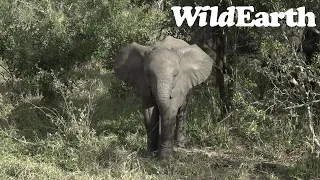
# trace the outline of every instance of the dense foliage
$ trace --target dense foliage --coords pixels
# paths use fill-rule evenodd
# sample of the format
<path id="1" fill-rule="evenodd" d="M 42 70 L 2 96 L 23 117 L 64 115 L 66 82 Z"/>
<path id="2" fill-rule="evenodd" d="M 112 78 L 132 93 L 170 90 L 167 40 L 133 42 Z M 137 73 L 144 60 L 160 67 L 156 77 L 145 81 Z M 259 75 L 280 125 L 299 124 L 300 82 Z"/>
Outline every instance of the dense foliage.
<path id="1" fill-rule="evenodd" d="M 284 25 L 278 28 L 240 28 L 236 27 L 224 28 L 227 38 L 226 63 L 233 69 L 232 74 L 223 74 L 226 91 L 232 89 L 232 93 L 227 94 L 233 102 L 233 109 L 222 117 L 220 94 L 215 82 L 216 78 L 215 69 L 208 81 L 192 90 L 188 102 L 188 147 L 178 149 L 178 158 L 169 164 L 142 158 L 142 152 L 145 147 L 145 135 L 140 108 L 139 98 L 131 88 L 122 83 L 114 76 L 112 68 L 114 57 L 121 47 L 134 41 L 143 44 L 151 44 L 169 34 L 198 45 L 206 51 L 217 50 L 217 40 L 222 29 L 207 27 L 188 27 L 185 23 L 181 28 L 176 27 L 170 7 L 174 5 L 186 6 L 225 5 L 253 5 L 256 11 L 284 11 L 290 8 L 304 6 L 319 17 L 320 0 L 269 0 L 265 1 L 255 0 L 212 1 L 206 0 L 159 0 L 155 1 L 143 0 L 2 0 L 0 4 L 0 133 L 0 179 L 16 178 L 25 179 L 209 179 L 216 178 L 239 179 L 283 179 L 287 178 L 308 179 L 319 179 L 319 148 L 316 141 L 320 139 L 319 84 L 319 58 L 315 57 L 312 64 L 307 64 L 305 54 L 298 51 L 302 41 L 303 28 L 290 28 Z"/>
<path id="2" fill-rule="evenodd" d="M 80 65 L 92 59 L 102 62 L 110 70 L 112 66 L 112 58 L 119 49 L 123 45 L 134 40 L 138 42 L 144 43 L 155 40 L 157 34 L 153 32 L 160 30 L 164 15 L 159 12 L 153 11 L 149 11 L 147 6 L 138 7 L 131 4 L 128 0 L 114 1 L 57 1 L 2 1 L 0 5 L 1 7 L 1 25 L 0 29 L 1 33 L 1 57 L 9 73 L 16 78 L 22 78 L 28 81 L 34 80 L 34 78 L 44 78 L 47 81 L 53 78 L 41 77 L 37 73 L 43 70 L 42 76 L 53 73 L 60 79 L 67 81 L 73 76 L 69 73 L 76 65 Z M 49 82 L 42 82 L 38 79 L 38 83 L 47 83 Z"/>

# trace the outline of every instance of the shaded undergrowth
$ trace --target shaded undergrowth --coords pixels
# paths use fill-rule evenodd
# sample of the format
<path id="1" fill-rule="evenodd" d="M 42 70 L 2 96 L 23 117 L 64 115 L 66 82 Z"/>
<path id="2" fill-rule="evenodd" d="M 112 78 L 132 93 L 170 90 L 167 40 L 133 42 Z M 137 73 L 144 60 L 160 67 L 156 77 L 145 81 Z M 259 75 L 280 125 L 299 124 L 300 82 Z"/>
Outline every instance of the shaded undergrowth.
<path id="1" fill-rule="evenodd" d="M 155 159 L 143 158 L 142 154 L 145 149 L 146 136 L 140 111 L 140 99 L 130 89 L 119 89 L 118 82 L 110 72 L 102 72 L 92 67 L 91 72 L 79 71 L 87 73 L 85 79 L 79 81 L 72 91 L 61 91 L 61 100 L 54 105 L 49 105 L 37 96 L 22 97 L 14 103 L 3 92 L 1 97 L 0 166 L 0 179 L 134 179 L 300 179 L 312 179 L 319 178 L 317 171 L 320 167 L 319 158 L 309 152 L 306 134 L 290 125 L 291 120 L 284 116 L 274 116 L 246 102 L 240 93 L 235 99 L 237 111 L 222 121 L 218 121 L 219 112 L 215 87 L 200 86 L 193 90 L 188 103 L 188 142 L 186 147 L 176 149 L 176 158 L 168 163 L 159 161 Z M 59 84 L 58 89 L 65 88 Z"/>

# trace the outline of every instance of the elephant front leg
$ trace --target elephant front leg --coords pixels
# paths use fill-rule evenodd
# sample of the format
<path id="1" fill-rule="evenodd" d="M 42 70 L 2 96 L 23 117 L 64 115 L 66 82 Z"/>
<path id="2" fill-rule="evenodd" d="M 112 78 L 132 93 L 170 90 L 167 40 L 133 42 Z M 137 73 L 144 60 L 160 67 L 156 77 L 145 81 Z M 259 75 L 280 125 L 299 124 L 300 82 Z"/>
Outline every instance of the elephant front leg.
<path id="1" fill-rule="evenodd" d="M 186 130 L 187 112 L 187 104 L 186 100 L 180 108 L 179 109 L 176 118 L 176 125 L 175 129 L 174 140 L 176 141 L 176 145 L 181 147 L 185 147 L 184 146 L 186 142 Z"/>
<path id="2" fill-rule="evenodd" d="M 160 146 L 158 154 L 158 158 L 161 159 L 169 159 L 173 157 L 173 145 L 174 129 L 175 127 L 177 110 L 170 109 L 169 112 L 164 113 L 164 115 L 161 115 L 161 131 L 160 142 Z"/>
<path id="3" fill-rule="evenodd" d="M 154 98 L 150 97 L 151 98 L 144 98 L 142 99 L 143 103 L 144 118 L 144 122 L 147 133 L 147 154 L 148 156 L 152 156 L 157 150 L 158 151 L 159 131 L 159 112 L 155 101 Z"/>

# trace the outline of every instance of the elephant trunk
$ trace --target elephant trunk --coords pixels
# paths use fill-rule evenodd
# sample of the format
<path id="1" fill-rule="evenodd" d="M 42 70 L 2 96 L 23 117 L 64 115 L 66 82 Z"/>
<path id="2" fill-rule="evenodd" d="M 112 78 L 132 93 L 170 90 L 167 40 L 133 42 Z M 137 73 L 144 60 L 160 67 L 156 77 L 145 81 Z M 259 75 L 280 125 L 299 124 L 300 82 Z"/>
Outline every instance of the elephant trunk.
<path id="1" fill-rule="evenodd" d="M 174 109 L 172 109 L 171 99 L 170 98 L 172 89 L 172 85 L 169 80 L 168 82 L 159 82 L 157 83 L 155 97 L 161 117 L 161 132 L 160 139 L 159 150 L 158 154 L 160 159 L 166 159 L 170 157 L 172 155 L 173 151 L 173 142 L 174 128 L 175 122 Z"/>
<path id="2" fill-rule="evenodd" d="M 164 115 L 170 108 L 170 98 L 172 89 L 172 85 L 170 83 L 166 82 L 158 82 L 155 89 L 156 89 L 155 97 L 161 114 Z"/>

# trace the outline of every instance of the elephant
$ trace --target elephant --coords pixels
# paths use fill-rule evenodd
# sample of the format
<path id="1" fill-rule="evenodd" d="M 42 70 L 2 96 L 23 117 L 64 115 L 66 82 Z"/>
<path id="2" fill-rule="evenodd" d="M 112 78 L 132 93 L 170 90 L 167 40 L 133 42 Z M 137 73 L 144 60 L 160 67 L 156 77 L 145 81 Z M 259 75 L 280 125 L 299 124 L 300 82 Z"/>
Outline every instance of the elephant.
<path id="1" fill-rule="evenodd" d="M 158 42 L 150 46 L 145 46 L 134 42 L 121 49 L 119 53 L 115 56 L 114 68 L 115 74 L 119 79 L 133 87 L 138 93 L 141 96 L 145 128 L 147 133 L 147 153 L 149 156 L 156 155 L 158 159 L 169 159 L 173 158 L 173 144 L 175 139 L 178 143 L 184 141 L 185 124 L 177 119 L 177 115 L 185 103 L 186 97 L 191 88 L 205 81 L 211 73 L 215 56 L 212 58 L 195 44 L 191 45 L 184 41 L 168 35 L 164 40 Z"/>

